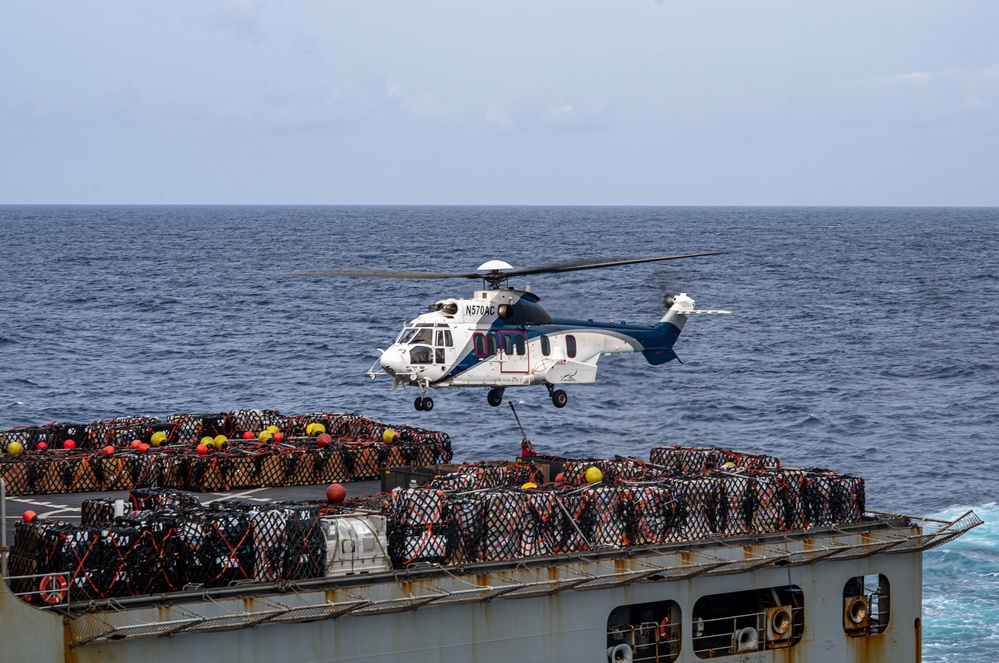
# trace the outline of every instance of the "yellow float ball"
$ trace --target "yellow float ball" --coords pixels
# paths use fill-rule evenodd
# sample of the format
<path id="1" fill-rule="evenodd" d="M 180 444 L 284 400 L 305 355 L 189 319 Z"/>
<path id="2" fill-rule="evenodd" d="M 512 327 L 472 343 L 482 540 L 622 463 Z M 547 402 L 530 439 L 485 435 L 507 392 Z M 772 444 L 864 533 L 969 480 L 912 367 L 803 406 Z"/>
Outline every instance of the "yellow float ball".
<path id="1" fill-rule="evenodd" d="M 601 481 L 603 477 L 602 473 L 600 469 L 596 467 L 591 467 L 586 470 L 585 475 L 585 481 L 588 483 L 596 483 Z"/>
<path id="2" fill-rule="evenodd" d="M 306 431 L 308 435 L 313 436 L 313 435 L 317 436 L 326 432 L 325 426 L 322 423 L 314 422 L 308 426 Z"/>
<path id="3" fill-rule="evenodd" d="M 219 434 L 215 437 L 213 441 L 214 445 L 216 449 L 221 449 L 224 443 L 228 441 L 227 436 Z"/>
<path id="4" fill-rule="evenodd" d="M 274 434 L 280 432 L 280 428 L 274 425 L 270 425 L 265 429 L 273 435 Z"/>
<path id="5" fill-rule="evenodd" d="M 397 435 L 396 431 L 392 429 L 386 429 L 382 435 L 382 439 L 384 443 L 390 444 L 394 441 Z"/>
<path id="6" fill-rule="evenodd" d="M 308 423 L 305 430 L 306 431 L 306 435 L 311 436 L 313 435 L 314 428 L 316 424 L 314 423 Z"/>
<path id="7" fill-rule="evenodd" d="M 151 446 L 157 447 L 167 439 L 167 435 L 162 431 L 158 431 L 153 433 L 150 439 Z"/>
<path id="8" fill-rule="evenodd" d="M 19 442 L 14 441 L 10 443 L 7 448 L 7 453 L 11 455 L 20 455 L 23 451 L 23 445 Z"/>
<path id="9" fill-rule="evenodd" d="M 272 436 L 272 432 L 265 430 L 260 433 L 258 437 L 259 441 L 265 443 L 269 441 Z"/>
<path id="10" fill-rule="evenodd" d="M 536 483 L 531 482 L 527 482 L 520 487 L 525 490 L 530 489 L 536 489 L 537 487 Z"/>
<path id="11" fill-rule="evenodd" d="M 200 444 L 207 446 L 214 446 L 214 438 L 210 436 L 205 436 L 200 440 Z"/>

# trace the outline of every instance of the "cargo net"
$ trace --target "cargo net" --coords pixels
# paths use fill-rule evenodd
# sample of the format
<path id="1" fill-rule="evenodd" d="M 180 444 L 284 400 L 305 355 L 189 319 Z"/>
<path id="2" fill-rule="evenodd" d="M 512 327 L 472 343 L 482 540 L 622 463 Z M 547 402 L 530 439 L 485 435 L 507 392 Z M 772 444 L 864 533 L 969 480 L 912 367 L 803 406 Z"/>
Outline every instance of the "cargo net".
<path id="1" fill-rule="evenodd" d="M 703 454 L 695 473 L 685 474 L 664 464 L 625 458 L 565 460 L 561 483 L 540 484 L 536 489 L 515 487 L 538 468 L 532 463 L 484 464 L 465 466 L 421 488 L 396 488 L 388 509 L 390 558 L 397 569 L 417 562 L 456 563 L 510 559 L 614 547 L 670 543 L 720 537 L 769 533 L 862 521 L 865 501 L 864 480 L 826 470 L 779 468 L 775 460 L 728 452 L 714 458 L 741 458 L 742 465 L 720 463 L 720 469 L 705 469 Z M 603 480 L 590 484 L 584 483 L 587 469 L 600 468 Z"/>
<path id="2" fill-rule="evenodd" d="M 354 414 L 324 412 L 286 417 L 277 412 L 262 410 L 240 410 L 206 415 L 175 414 L 162 421 L 149 417 L 133 417 L 105 420 L 87 424 L 51 424 L 47 426 L 0 431 L 0 478 L 5 480 L 9 495 L 24 495 L 121 490 L 158 486 L 207 492 L 245 488 L 307 485 L 377 478 L 383 467 L 450 463 L 452 456 L 450 439 L 445 433 L 406 426 L 393 426 Z M 276 427 L 284 436 L 281 442 L 262 443 L 257 436 L 270 425 Z M 204 454 L 197 453 L 196 444 L 210 437 L 213 443 Z M 308 435 L 311 423 L 321 425 Z M 324 431 L 325 438 L 319 442 L 317 431 Z M 63 446 L 73 439 L 72 449 Z"/>
<path id="3" fill-rule="evenodd" d="M 18 577 L 10 581 L 12 589 L 34 603 L 61 603 L 160 593 L 200 587 L 219 587 L 246 581 L 274 581 L 312 578 L 324 576 L 327 540 L 321 525 L 320 506 L 312 504 L 256 504 L 231 500 L 200 507 L 195 496 L 168 490 L 145 490 L 132 495 L 131 505 L 126 502 L 125 515 L 115 516 L 113 501 L 90 500 L 84 503 L 85 518 L 78 524 L 36 519 L 32 523 L 17 522 L 9 561 L 11 576 L 47 574 L 40 578 Z"/>
<path id="4" fill-rule="evenodd" d="M 666 474 L 697 474 L 725 467 L 739 467 L 756 470 L 775 469 L 780 468 L 780 460 L 776 457 L 735 452 L 730 450 L 705 447 L 690 447 L 669 446 L 652 448 L 650 452 L 650 463 Z"/>
<path id="5" fill-rule="evenodd" d="M 541 468 L 534 463 L 526 462 L 488 462 L 461 465 L 452 472 L 443 475 L 431 482 L 431 486 L 440 490 L 458 491 L 506 487 L 519 487 L 529 482 L 539 485 L 544 482 Z"/>

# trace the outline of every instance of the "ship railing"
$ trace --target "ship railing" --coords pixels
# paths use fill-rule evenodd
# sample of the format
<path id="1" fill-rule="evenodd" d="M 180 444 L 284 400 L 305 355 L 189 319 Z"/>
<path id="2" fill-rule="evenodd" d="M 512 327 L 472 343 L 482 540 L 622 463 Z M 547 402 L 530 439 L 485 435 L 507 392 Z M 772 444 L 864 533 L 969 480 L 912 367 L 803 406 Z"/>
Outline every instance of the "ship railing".
<path id="1" fill-rule="evenodd" d="M 27 586 L 35 588 L 13 592 L 15 596 L 31 604 L 51 608 L 67 608 L 71 602 L 72 583 L 68 579 L 72 577 L 70 571 L 3 577 L 11 588 Z"/>
<path id="2" fill-rule="evenodd" d="M 692 629 L 692 650 L 698 658 L 710 658 L 763 651 L 791 646 L 802 634 L 804 619 L 803 614 L 804 608 L 795 607 L 791 609 L 792 619 L 792 627 L 786 635 L 779 638 L 769 638 L 766 620 L 766 612 L 755 612 L 709 619 L 698 618 L 693 620 Z"/>
<path id="3" fill-rule="evenodd" d="M 631 650 L 633 663 L 670 663 L 678 658 L 681 652 L 681 641 L 679 635 L 679 630 L 665 627 L 660 622 L 650 621 L 636 624 L 616 624 L 608 628 L 608 643 L 612 649 L 619 644 L 627 644 Z M 676 638 L 664 634 L 677 634 Z"/>

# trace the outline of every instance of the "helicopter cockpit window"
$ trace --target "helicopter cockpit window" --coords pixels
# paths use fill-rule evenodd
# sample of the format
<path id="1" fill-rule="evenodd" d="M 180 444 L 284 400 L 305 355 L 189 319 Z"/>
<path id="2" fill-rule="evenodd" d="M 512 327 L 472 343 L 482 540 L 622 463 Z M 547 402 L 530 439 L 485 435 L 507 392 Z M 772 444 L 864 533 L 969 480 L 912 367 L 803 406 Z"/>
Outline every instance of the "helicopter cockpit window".
<path id="1" fill-rule="evenodd" d="M 433 333 L 431 329 L 426 328 L 416 329 L 414 336 L 407 342 L 411 344 L 422 343 L 431 344 L 433 341 Z"/>
<path id="2" fill-rule="evenodd" d="M 526 341 L 523 335 L 518 334 L 514 337 L 515 343 L 515 348 L 517 356 L 524 356 L 526 353 Z"/>
<path id="3" fill-rule="evenodd" d="M 439 347 L 452 347 L 452 338 L 450 330 L 438 330 L 436 334 L 436 345 Z"/>
<path id="4" fill-rule="evenodd" d="M 431 349 L 429 346 L 419 345 L 410 349 L 410 362 L 413 364 L 431 364 L 433 361 L 433 354 Z"/>
<path id="5" fill-rule="evenodd" d="M 576 338 L 572 335 L 566 335 L 565 339 L 566 341 L 566 353 L 569 358 L 574 358 L 576 355 Z"/>
<path id="6" fill-rule="evenodd" d="M 541 351 L 544 356 L 549 356 L 551 352 L 551 346 L 549 338 L 545 335 L 540 336 Z"/>
<path id="7" fill-rule="evenodd" d="M 445 364 L 445 352 L 443 348 L 436 348 L 434 352 L 435 352 L 435 363 L 440 364 Z"/>

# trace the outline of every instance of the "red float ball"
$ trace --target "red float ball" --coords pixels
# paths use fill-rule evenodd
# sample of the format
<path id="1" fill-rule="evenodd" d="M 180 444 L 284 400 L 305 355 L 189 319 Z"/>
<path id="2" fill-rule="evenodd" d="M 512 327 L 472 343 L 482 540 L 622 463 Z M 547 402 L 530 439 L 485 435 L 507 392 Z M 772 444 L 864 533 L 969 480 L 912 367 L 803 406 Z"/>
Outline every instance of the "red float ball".
<path id="1" fill-rule="evenodd" d="M 143 443 L 141 443 L 138 448 L 139 453 L 147 453 L 150 447 L 150 445 Z"/>
<path id="2" fill-rule="evenodd" d="M 207 454 L 208 450 L 207 446 L 203 444 L 199 444 L 196 448 L 196 451 L 199 455 L 203 455 Z"/>
<path id="3" fill-rule="evenodd" d="M 329 501 L 335 503 L 342 503 L 346 497 L 346 492 L 344 488 L 341 484 L 335 483 L 329 486 L 326 491 L 326 496 Z"/>
<path id="4" fill-rule="evenodd" d="M 254 433 L 250 431 L 247 431 L 243 433 L 242 438 L 246 440 L 251 440 L 255 438 L 256 437 Z"/>
<path id="5" fill-rule="evenodd" d="M 272 439 L 275 442 L 282 442 L 284 438 L 284 434 L 282 432 L 278 432 L 273 434 Z"/>
<path id="6" fill-rule="evenodd" d="M 331 436 L 325 433 L 321 433 L 316 439 L 317 446 L 321 447 L 325 447 L 330 444 L 332 440 Z"/>
<path id="7" fill-rule="evenodd" d="M 22 518 L 24 522 L 29 523 L 35 519 L 36 515 L 34 511 L 29 510 L 24 512 Z"/>
<path id="8" fill-rule="evenodd" d="M 116 448 L 110 445 L 109 445 L 104 447 L 103 451 L 105 455 L 110 455 L 114 454 Z"/>
<path id="9" fill-rule="evenodd" d="M 37 450 L 42 451 L 47 450 L 47 444 L 44 442 L 38 442 L 37 447 L 36 445 Z"/>
<path id="10" fill-rule="evenodd" d="M 555 482 L 558 483 L 564 483 L 566 479 L 564 473 L 559 472 L 555 478 Z"/>
<path id="11" fill-rule="evenodd" d="M 63 448 L 69 450 L 75 449 L 76 445 L 75 441 L 71 439 L 66 439 L 63 444 Z"/>
<path id="12" fill-rule="evenodd" d="M 130 444 L 131 448 L 134 449 L 139 449 L 142 444 L 142 442 L 141 441 L 137 439 L 133 439 Z"/>

